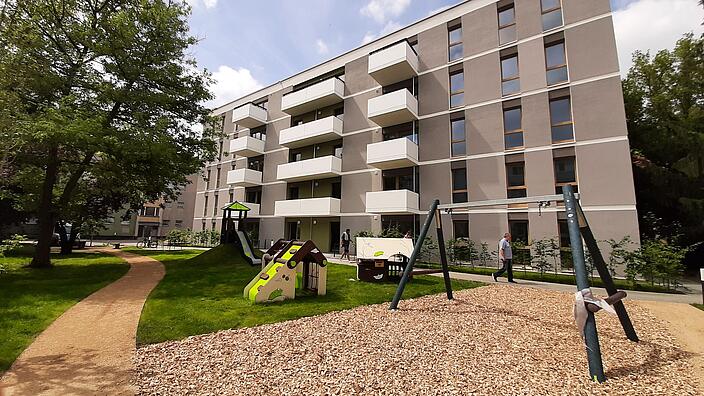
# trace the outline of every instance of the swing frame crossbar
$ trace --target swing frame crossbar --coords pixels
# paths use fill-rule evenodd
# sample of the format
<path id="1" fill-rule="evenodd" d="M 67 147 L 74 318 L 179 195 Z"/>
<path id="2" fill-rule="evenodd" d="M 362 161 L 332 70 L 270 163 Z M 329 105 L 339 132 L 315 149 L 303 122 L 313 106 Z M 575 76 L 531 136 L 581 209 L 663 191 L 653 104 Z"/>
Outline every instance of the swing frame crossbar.
<path id="1" fill-rule="evenodd" d="M 397 289 L 389 309 L 396 311 L 407 282 L 414 273 L 413 268 L 433 220 L 436 226 L 441 265 L 442 270 L 432 270 L 433 273 L 443 273 L 448 301 L 453 298 L 441 219 L 441 212 L 452 213 L 465 213 L 474 208 L 520 204 L 538 203 L 538 209 L 551 206 L 553 202 L 562 202 L 565 206 L 556 206 L 557 211 L 566 211 L 577 289 L 578 293 L 590 289 L 589 278 L 587 272 L 584 251 L 585 244 L 592 258 L 594 266 L 597 270 L 606 290 L 610 297 L 615 295 L 618 291 L 584 213 L 579 203 L 579 194 L 574 193 L 571 185 L 565 185 L 562 194 L 548 195 L 519 198 L 479 201 L 440 205 L 439 200 L 434 200 L 428 212 L 424 225 L 421 229 L 412 254 L 399 282 Z M 590 378 L 598 382 L 605 382 L 605 378 L 594 313 L 589 310 L 584 332 L 585 349 L 587 353 Z M 638 343 L 638 337 L 623 302 L 619 300 L 613 304 L 627 339 Z M 419 275 L 429 272 L 421 270 L 415 273 Z"/>

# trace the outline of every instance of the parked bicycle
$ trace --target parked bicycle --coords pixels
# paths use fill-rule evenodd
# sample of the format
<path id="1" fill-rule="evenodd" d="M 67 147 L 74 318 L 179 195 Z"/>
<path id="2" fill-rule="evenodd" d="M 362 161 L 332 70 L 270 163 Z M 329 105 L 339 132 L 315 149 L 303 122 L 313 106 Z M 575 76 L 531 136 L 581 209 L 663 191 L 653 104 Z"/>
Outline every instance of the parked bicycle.
<path id="1" fill-rule="evenodd" d="M 152 240 L 151 237 L 148 237 L 143 239 L 137 243 L 137 248 L 157 248 L 158 246 L 158 240 Z"/>

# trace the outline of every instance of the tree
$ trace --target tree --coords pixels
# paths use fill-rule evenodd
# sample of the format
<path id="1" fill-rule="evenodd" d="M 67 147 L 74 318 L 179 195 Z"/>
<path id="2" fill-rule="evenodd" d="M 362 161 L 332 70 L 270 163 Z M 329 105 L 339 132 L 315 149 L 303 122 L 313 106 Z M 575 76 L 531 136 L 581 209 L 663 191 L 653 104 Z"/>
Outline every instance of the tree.
<path id="1" fill-rule="evenodd" d="M 0 152 L 1 198 L 11 199 L 15 207 L 37 216 L 39 231 L 38 244 L 31 265 L 37 267 L 50 266 L 49 247 L 55 223 L 80 223 L 90 219 L 104 219 L 107 213 L 127 205 L 134 207 L 162 197 L 173 198 L 186 181 L 186 176 L 196 173 L 215 153 L 216 127 L 196 132 L 191 126 L 199 124 L 212 125 L 203 103 L 212 97 L 208 89 L 209 73 L 197 70 L 195 61 L 186 53 L 197 40 L 189 35 L 187 21 L 190 9 L 185 2 L 162 0 L 6 0 L 0 4 L 0 136 L 3 142 Z"/>
<path id="2" fill-rule="evenodd" d="M 672 51 L 664 50 L 651 57 L 649 53 L 637 52 L 633 55 L 634 64 L 623 83 L 623 89 L 631 148 L 641 233 L 644 237 L 654 239 L 665 238 L 672 240 L 678 235 L 683 235 L 680 243 L 686 245 L 704 239 L 704 37 L 694 38 L 691 33 L 680 39 Z"/>

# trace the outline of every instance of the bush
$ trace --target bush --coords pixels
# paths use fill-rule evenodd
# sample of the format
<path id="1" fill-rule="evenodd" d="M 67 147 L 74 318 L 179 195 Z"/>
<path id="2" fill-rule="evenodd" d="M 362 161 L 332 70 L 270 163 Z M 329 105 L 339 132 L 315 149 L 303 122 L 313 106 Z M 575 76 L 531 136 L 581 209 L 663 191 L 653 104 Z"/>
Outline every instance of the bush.
<path id="1" fill-rule="evenodd" d="M 620 240 L 618 241 L 611 239 L 605 241 L 609 246 L 611 250 L 606 264 L 608 269 L 612 276 L 615 275 L 617 266 L 625 266 L 632 252 L 629 248 L 633 243 L 630 236 L 625 236 Z"/>
<path id="2" fill-rule="evenodd" d="M 552 257 L 552 244 L 549 239 L 541 239 L 533 242 L 532 246 L 533 250 L 533 254 L 531 260 L 531 266 L 539 271 L 541 278 L 546 271 L 549 270 L 551 266 L 550 257 Z"/>
<path id="3" fill-rule="evenodd" d="M 167 233 L 166 237 L 166 241 L 171 245 L 186 245 L 191 241 L 193 233 L 190 229 L 173 229 Z"/>
<path id="4" fill-rule="evenodd" d="M 687 249 L 669 243 L 663 240 L 647 240 L 642 242 L 641 247 L 634 252 L 627 254 L 625 258 L 627 278 L 634 284 L 636 283 L 636 277 L 640 276 L 652 285 L 657 281 L 668 289 L 672 288 L 676 289 L 680 286 L 680 282 L 684 269 L 682 262 L 687 250 Z"/>
<path id="5" fill-rule="evenodd" d="M 17 248 L 21 245 L 21 242 L 27 239 L 25 235 L 13 234 L 9 239 L 0 241 L 0 257 L 4 257 L 8 253 L 13 250 Z M 6 272 L 6 269 L 2 262 L 0 265 L 0 274 Z"/>

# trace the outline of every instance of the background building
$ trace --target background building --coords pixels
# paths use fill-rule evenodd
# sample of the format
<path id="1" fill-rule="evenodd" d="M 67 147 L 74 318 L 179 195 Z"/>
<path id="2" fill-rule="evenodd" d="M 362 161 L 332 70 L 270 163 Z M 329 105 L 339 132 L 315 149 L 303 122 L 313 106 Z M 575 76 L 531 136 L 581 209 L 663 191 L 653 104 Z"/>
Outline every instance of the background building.
<path id="1" fill-rule="evenodd" d="M 415 232 L 434 198 L 444 203 L 488 200 L 556 194 L 568 183 L 577 187 L 598 239 L 619 238 L 628 235 L 638 241 L 637 215 L 618 63 L 609 0 L 471 0 L 458 5 L 214 110 L 228 138 L 221 141 L 219 159 L 207 165 L 198 182 L 193 229 L 220 229 L 221 206 L 236 199 L 253 207 L 248 226 L 263 246 L 281 237 L 312 239 L 324 250 L 336 250 L 341 229 L 377 231 L 394 226 Z M 466 237 L 493 244 L 509 229 L 516 239 L 528 241 L 554 236 L 568 243 L 563 215 L 552 208 L 541 211 L 534 205 L 481 208 L 464 215 L 445 215 L 446 238 Z"/>

